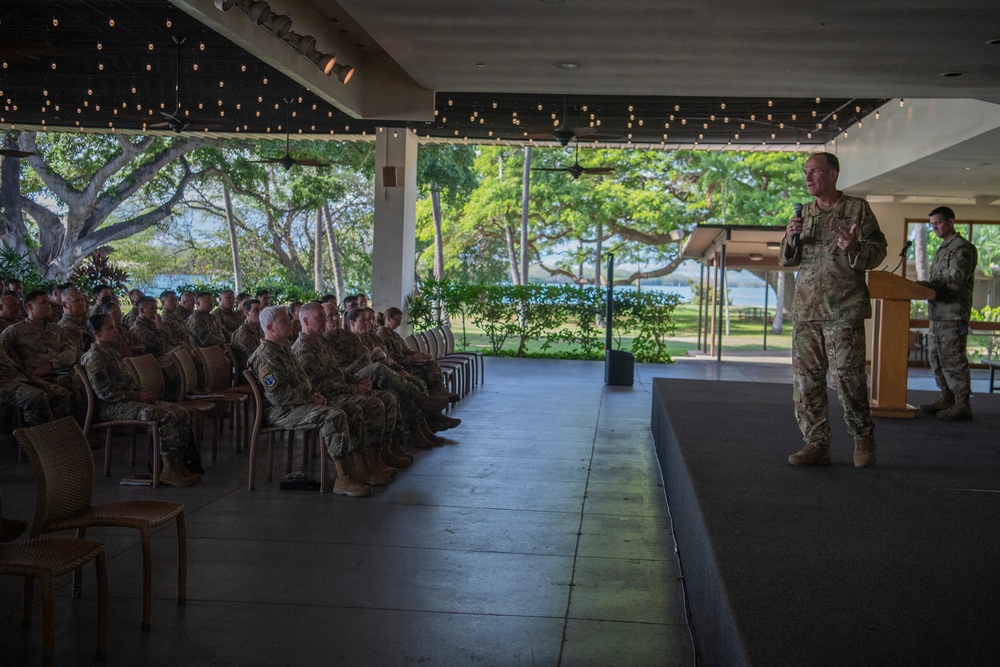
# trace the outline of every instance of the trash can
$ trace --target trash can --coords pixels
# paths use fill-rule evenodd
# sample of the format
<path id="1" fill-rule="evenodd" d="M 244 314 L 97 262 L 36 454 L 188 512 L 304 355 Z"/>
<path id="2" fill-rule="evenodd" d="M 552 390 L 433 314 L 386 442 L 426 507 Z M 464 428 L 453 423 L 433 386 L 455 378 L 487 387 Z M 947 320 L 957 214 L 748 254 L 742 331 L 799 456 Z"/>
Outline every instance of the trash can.
<path id="1" fill-rule="evenodd" d="M 632 386 L 634 378 L 634 356 L 629 352 L 618 350 L 606 350 L 605 384 L 615 386 Z"/>

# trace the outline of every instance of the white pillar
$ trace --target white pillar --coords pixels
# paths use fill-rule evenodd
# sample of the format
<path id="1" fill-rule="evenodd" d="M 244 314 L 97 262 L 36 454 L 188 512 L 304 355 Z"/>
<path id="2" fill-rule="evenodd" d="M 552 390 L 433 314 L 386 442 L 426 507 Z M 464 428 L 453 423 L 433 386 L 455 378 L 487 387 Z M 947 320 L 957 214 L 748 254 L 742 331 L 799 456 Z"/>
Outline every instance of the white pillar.
<path id="1" fill-rule="evenodd" d="M 375 208 L 372 287 L 372 306 L 377 312 L 393 306 L 405 310 L 407 296 L 413 291 L 415 268 L 415 228 L 417 189 L 416 184 L 416 169 L 418 142 L 416 135 L 404 128 L 384 128 L 376 137 L 375 192 L 374 200 Z M 408 322 L 404 320 L 402 333 L 408 333 Z M 394 167 L 395 186 L 391 186 L 392 171 Z"/>

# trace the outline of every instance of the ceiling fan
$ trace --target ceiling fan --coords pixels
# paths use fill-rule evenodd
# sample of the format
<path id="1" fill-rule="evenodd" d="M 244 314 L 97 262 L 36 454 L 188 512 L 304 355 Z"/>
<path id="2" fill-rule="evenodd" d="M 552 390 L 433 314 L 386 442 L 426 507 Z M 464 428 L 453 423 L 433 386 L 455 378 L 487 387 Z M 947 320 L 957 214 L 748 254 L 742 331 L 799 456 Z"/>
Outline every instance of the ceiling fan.
<path id="1" fill-rule="evenodd" d="M 545 140 L 554 139 L 563 147 L 567 147 L 572 140 L 583 141 L 612 141 L 620 139 L 620 136 L 601 132 L 594 127 L 583 127 L 571 128 L 566 125 L 566 116 L 567 106 L 565 96 L 562 118 L 557 126 L 550 132 L 528 134 L 528 138 Z M 580 126 L 580 115 L 581 109 L 577 106 L 577 125 Z"/>
<path id="2" fill-rule="evenodd" d="M 286 121 L 285 125 L 286 133 L 286 150 L 283 156 L 275 158 L 265 158 L 253 162 L 280 164 L 286 171 L 291 169 L 292 166 L 304 166 L 321 167 L 330 166 L 329 163 L 307 158 L 295 158 L 290 155 L 290 106 L 293 102 L 293 98 L 285 98 L 286 108 Z"/>
<path id="3" fill-rule="evenodd" d="M 532 168 L 533 171 L 565 172 L 571 175 L 573 179 L 579 179 L 581 175 L 602 175 L 614 173 L 614 167 L 584 167 L 579 164 L 578 156 L 579 152 L 579 145 L 576 146 L 575 162 L 568 167 L 546 168 Z"/>
<path id="4" fill-rule="evenodd" d="M 149 125 L 151 129 L 167 128 L 179 134 L 189 129 L 208 130 L 218 126 L 201 123 L 196 123 L 191 119 L 181 115 L 180 90 L 181 47 L 187 38 L 176 36 L 171 36 L 177 47 L 175 77 L 175 110 L 171 113 L 160 111 L 163 121 Z"/>

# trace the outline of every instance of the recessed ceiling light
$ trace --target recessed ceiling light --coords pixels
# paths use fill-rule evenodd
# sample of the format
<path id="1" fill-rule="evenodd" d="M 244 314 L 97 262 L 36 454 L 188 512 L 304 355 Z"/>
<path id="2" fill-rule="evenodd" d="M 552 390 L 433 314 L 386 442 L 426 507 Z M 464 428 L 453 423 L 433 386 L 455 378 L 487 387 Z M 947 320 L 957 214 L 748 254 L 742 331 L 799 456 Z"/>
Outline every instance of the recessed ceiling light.
<path id="1" fill-rule="evenodd" d="M 945 72 L 941 74 L 942 77 L 949 78 L 954 78 L 963 76 L 965 72 L 957 71 L 948 71 L 950 72 Z"/>
<path id="2" fill-rule="evenodd" d="M 558 62 L 554 64 L 557 67 L 566 70 L 575 70 L 581 68 L 581 64 L 572 62 Z"/>
<path id="3" fill-rule="evenodd" d="M 486 63 L 476 63 L 475 67 L 476 66 L 478 68 L 484 68 L 486 67 Z"/>

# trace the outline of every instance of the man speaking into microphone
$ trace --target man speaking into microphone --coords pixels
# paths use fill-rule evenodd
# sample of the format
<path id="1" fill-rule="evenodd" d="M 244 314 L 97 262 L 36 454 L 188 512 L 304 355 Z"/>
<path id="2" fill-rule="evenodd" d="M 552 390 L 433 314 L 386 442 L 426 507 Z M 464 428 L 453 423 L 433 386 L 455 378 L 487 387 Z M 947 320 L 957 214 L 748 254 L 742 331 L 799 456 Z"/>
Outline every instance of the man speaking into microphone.
<path id="1" fill-rule="evenodd" d="M 805 204 L 801 213 L 789 221 L 779 254 L 779 265 L 798 268 L 793 306 L 793 396 L 796 419 L 803 435 L 804 447 L 787 459 L 790 464 L 799 466 L 826 465 L 830 463 L 830 428 L 828 419 L 827 372 L 831 370 L 849 431 L 854 439 L 853 463 L 858 468 L 870 467 L 876 460 L 874 434 L 865 369 L 866 350 L 864 320 L 872 315 L 866 280 L 866 271 L 877 267 L 886 256 L 886 240 L 866 200 L 845 195 L 837 189 L 839 159 L 830 153 L 815 153 L 807 160 L 804 168 L 807 190 L 816 200 Z"/>

